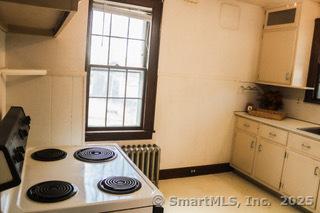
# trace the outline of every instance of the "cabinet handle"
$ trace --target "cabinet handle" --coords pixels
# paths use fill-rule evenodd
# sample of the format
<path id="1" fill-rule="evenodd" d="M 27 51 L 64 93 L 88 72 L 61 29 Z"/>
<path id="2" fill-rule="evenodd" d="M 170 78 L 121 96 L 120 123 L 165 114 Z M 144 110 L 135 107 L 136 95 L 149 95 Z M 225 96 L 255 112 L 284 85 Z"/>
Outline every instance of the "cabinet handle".
<path id="1" fill-rule="evenodd" d="M 302 144 L 302 148 L 311 149 L 311 146 L 310 145 Z"/>
<path id="2" fill-rule="evenodd" d="M 255 146 L 255 141 L 252 141 L 251 144 L 250 148 L 251 146 L 252 150 Z"/>
<path id="3" fill-rule="evenodd" d="M 259 144 L 258 149 L 259 152 L 263 151 L 262 150 L 262 146 L 263 145 Z"/>
<path id="4" fill-rule="evenodd" d="M 272 132 L 269 132 L 269 136 L 274 137 L 275 137 L 277 136 L 278 135 Z"/>
<path id="5" fill-rule="evenodd" d="M 314 174 L 315 176 L 319 176 L 319 175 L 320 171 L 319 173 L 320 168 L 319 167 L 315 167 Z"/>
<path id="6" fill-rule="evenodd" d="M 246 123 L 242 125 L 245 127 L 248 128 L 250 127 L 250 125 Z"/>

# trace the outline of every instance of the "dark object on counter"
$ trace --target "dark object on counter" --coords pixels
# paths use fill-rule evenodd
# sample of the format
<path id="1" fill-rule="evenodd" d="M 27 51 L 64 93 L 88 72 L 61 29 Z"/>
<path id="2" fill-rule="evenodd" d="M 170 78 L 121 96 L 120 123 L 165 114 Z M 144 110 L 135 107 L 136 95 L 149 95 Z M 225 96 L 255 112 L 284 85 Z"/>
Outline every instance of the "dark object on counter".
<path id="1" fill-rule="evenodd" d="M 268 91 L 264 93 L 263 93 L 259 99 L 258 98 L 259 103 L 259 107 L 262 109 L 271 110 L 278 110 L 282 109 L 283 103 L 282 99 L 283 97 L 280 91 Z"/>

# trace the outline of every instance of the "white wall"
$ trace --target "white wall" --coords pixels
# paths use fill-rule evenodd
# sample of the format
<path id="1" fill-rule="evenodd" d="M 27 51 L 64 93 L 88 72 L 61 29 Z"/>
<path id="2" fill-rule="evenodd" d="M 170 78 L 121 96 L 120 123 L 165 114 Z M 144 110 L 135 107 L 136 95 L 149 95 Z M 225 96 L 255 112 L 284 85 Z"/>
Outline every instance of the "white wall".
<path id="1" fill-rule="evenodd" d="M 162 149 L 162 169 L 171 168 L 229 162 L 233 127 L 233 111 L 243 109 L 247 101 L 255 95 L 242 92 L 240 88 L 241 81 L 250 81 L 254 79 L 256 74 L 257 62 L 264 14 L 262 8 L 234 0 L 200 0 L 198 4 L 188 3 L 182 0 L 166 0 L 164 7 L 161 37 L 158 87 L 155 128 L 156 132 L 152 141 L 130 141 L 121 143 L 157 143 Z M 84 102 L 81 98 L 84 92 L 83 83 L 83 77 L 73 77 L 84 71 L 85 45 L 87 14 L 87 1 L 81 1 L 80 10 L 58 38 L 53 40 L 44 37 L 9 34 L 7 40 L 7 65 L 12 68 L 46 68 L 52 76 L 12 81 L 8 86 L 8 106 L 19 104 L 24 106 L 33 119 L 31 136 L 29 141 L 32 145 L 55 144 L 81 144 L 83 120 L 73 120 L 82 116 L 84 111 L 82 107 Z M 225 9 L 220 20 L 221 4 L 226 3 Z M 74 75 L 72 77 L 60 76 L 61 74 Z"/>
<path id="2" fill-rule="evenodd" d="M 320 124 L 320 108 L 318 104 L 315 104 L 303 102 L 304 98 L 305 92 L 304 90 L 291 89 L 287 89 L 281 88 L 280 90 L 284 97 L 283 99 L 284 105 L 284 111 L 288 113 L 288 116 L 294 118 L 319 124 Z"/>

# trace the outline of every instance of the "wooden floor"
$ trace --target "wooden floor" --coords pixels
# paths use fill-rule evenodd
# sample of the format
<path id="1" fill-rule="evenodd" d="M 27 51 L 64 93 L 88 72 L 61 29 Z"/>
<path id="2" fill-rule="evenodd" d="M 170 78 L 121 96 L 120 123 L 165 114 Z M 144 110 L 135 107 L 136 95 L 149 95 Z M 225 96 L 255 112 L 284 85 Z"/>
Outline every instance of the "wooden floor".
<path id="1" fill-rule="evenodd" d="M 159 187 L 166 197 L 165 205 L 165 213 L 198 213 L 224 212 L 262 213 L 267 212 L 282 213 L 301 212 L 294 208 L 280 205 L 281 200 L 266 192 L 254 185 L 235 174 L 230 172 L 231 173 L 225 173 L 210 175 L 176 179 L 164 180 L 160 181 Z M 219 197 L 222 199 L 223 197 L 227 199 L 231 196 L 235 197 L 239 203 L 241 203 L 240 207 L 234 206 L 219 206 L 215 205 L 211 206 L 206 206 L 206 202 L 211 205 L 210 201 L 202 201 L 207 198 L 211 196 Z M 262 203 L 261 199 L 265 199 L 271 205 L 267 206 L 245 206 L 249 198 L 247 197 L 252 197 L 257 198 L 258 202 Z M 181 206 L 171 206 L 178 203 L 178 198 L 182 198 L 184 199 L 179 201 Z M 182 206 L 187 205 L 189 201 L 189 205 L 200 205 L 202 202 L 202 206 Z M 194 198 L 186 201 L 186 198 Z M 203 198 L 203 200 L 198 199 L 196 198 Z"/>

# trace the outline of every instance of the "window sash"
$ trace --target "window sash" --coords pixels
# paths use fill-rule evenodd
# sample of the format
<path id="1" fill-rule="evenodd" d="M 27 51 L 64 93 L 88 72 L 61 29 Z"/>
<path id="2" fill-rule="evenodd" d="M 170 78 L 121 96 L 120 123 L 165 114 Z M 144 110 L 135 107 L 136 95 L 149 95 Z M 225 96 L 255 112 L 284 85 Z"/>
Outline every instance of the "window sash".
<path id="1" fill-rule="evenodd" d="M 88 113 L 88 107 L 87 107 L 86 118 L 86 125 L 85 140 L 86 142 L 95 141 L 106 141 L 110 140 L 114 141 L 121 140 L 136 140 L 151 139 L 154 132 L 154 122 L 155 108 L 157 84 L 158 60 L 159 55 L 160 33 L 160 28 L 162 16 L 163 2 L 162 0 L 121 0 L 108 0 L 108 3 L 113 2 L 117 5 L 123 5 L 123 1 L 127 5 L 133 5 L 133 8 L 148 8 L 152 17 L 149 28 L 150 32 L 149 33 L 150 46 L 149 51 L 149 61 L 146 69 L 147 71 L 145 77 L 145 85 L 143 109 L 143 117 L 142 128 L 128 128 L 124 127 L 121 129 L 117 128 L 115 129 L 109 128 L 108 130 L 97 128 L 91 129 L 87 127 Z M 90 54 L 90 39 L 91 35 L 89 36 L 92 25 L 93 11 L 93 0 L 90 0 L 89 7 L 88 30 L 87 55 L 86 56 L 86 69 L 89 80 L 90 78 L 90 67 L 93 66 L 98 67 L 102 65 L 89 64 Z M 89 81 L 87 81 L 87 91 L 89 91 Z M 86 100 L 88 105 L 88 92 Z M 125 67 L 117 67 L 121 69 Z"/>

